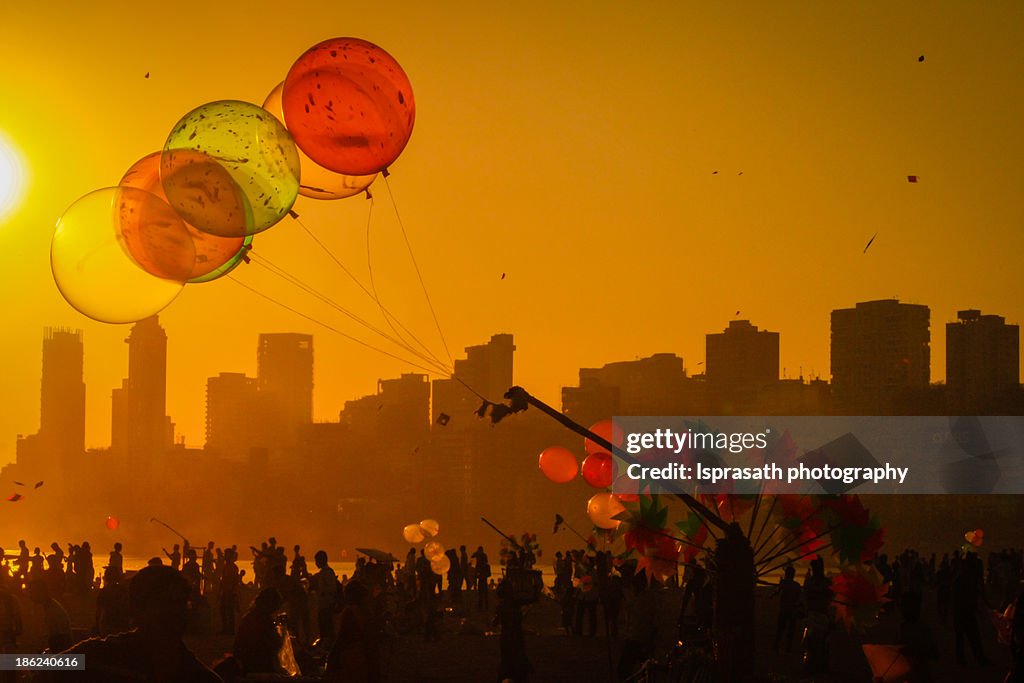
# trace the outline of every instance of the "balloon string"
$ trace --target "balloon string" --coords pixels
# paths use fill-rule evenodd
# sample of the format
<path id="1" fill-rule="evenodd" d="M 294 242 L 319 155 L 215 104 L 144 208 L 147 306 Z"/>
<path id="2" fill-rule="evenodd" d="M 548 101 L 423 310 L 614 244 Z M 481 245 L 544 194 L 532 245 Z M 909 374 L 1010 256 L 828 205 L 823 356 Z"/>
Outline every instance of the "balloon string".
<path id="1" fill-rule="evenodd" d="M 232 275 L 225 276 L 240 286 L 261 297 L 301 317 L 341 336 L 374 351 L 429 373 L 434 372 L 429 368 L 425 367 L 401 357 L 341 331 L 336 328 L 313 317 L 305 314 L 269 296 L 242 282 Z"/>
<path id="2" fill-rule="evenodd" d="M 397 340 L 339 304 L 329 297 L 323 294 L 263 256 L 251 251 L 250 256 L 254 257 L 253 262 L 312 296 L 350 318 L 354 321 L 406 351 L 443 373 L 448 371 L 442 365 L 421 354 L 414 349 L 397 341 Z"/>
<path id="3" fill-rule="evenodd" d="M 415 269 L 420 284 L 446 353 L 450 363 L 454 363 L 430 296 L 423 278 L 416 258 L 410 242 L 396 202 L 388 180 L 388 176 L 386 169 L 382 174 L 393 207 L 409 254 Z"/>
<path id="4" fill-rule="evenodd" d="M 369 202 L 369 209 L 367 214 L 366 229 L 366 255 L 370 286 L 373 298 L 377 305 L 385 321 L 398 338 L 407 344 L 407 341 L 393 324 L 390 316 L 380 299 L 377 289 L 376 289 L 371 256 L 371 231 L 374 203 L 372 195 L 367 192 L 367 198 Z M 416 341 L 421 345 L 434 360 L 443 365 L 439 359 L 417 339 Z"/>
<path id="5" fill-rule="evenodd" d="M 341 261 L 305 224 L 293 211 L 291 216 L 309 236 L 364 293 L 371 298 L 376 298 L 369 290 Z M 444 364 L 428 347 L 399 320 L 377 300 L 379 306 L 386 316 L 390 316 L 425 352 L 435 362 L 444 367 Z M 448 366 L 447 370 L 454 370 Z"/>

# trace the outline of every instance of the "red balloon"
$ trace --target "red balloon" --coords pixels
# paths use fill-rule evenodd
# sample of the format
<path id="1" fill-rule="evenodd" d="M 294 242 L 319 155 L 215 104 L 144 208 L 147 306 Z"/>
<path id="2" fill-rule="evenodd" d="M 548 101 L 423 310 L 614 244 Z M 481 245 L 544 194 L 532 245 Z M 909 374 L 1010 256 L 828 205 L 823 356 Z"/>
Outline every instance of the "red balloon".
<path id="1" fill-rule="evenodd" d="M 614 475 L 614 464 L 611 456 L 606 453 L 592 453 L 585 458 L 581 470 L 584 479 L 591 487 L 602 489 L 609 487 L 613 481 Z"/>
<path id="2" fill-rule="evenodd" d="M 116 517 L 112 516 L 108 516 L 105 523 L 107 528 L 111 530 L 115 530 L 119 528 L 120 522 Z"/>
<path id="3" fill-rule="evenodd" d="M 608 419 L 596 423 L 590 427 L 590 431 L 610 442 L 616 447 L 621 447 L 624 442 L 624 436 L 620 427 L 614 424 L 612 420 Z M 585 441 L 585 449 L 588 455 L 595 453 L 607 453 L 608 449 L 587 438 Z"/>
<path id="4" fill-rule="evenodd" d="M 539 467 L 546 477 L 554 483 L 566 483 L 573 480 L 576 476 L 578 471 L 578 465 L 575 455 L 569 450 L 562 447 L 553 446 L 545 449 L 539 456 Z"/>
<path id="5" fill-rule="evenodd" d="M 306 51 L 292 66 L 285 80 L 282 101 L 286 126 L 300 149 L 315 162 L 329 170 L 348 175 L 368 175 L 384 170 L 400 155 L 410 138 L 415 118 L 415 107 L 411 84 L 398 62 L 384 50 L 370 42 L 356 38 L 335 38 L 320 43 Z"/>

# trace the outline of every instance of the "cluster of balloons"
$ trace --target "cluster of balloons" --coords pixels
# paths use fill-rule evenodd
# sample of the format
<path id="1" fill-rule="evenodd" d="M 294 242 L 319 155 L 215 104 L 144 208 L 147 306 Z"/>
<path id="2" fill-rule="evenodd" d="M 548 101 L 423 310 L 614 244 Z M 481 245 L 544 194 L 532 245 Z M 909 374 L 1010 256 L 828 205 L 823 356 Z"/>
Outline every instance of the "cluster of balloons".
<path id="1" fill-rule="evenodd" d="M 576 457 L 569 449 L 557 446 L 547 448 L 540 454 L 539 466 L 543 474 L 551 481 L 558 483 L 569 483 L 580 473 L 587 484 L 596 489 L 608 489 L 616 479 L 615 464 L 611 453 L 602 445 L 586 437 L 584 442 L 585 456 L 581 466 Z M 588 515 L 595 526 L 604 529 L 615 529 L 620 522 L 613 517 L 625 509 L 620 501 L 634 498 L 629 494 L 617 494 L 602 492 L 591 497 L 587 507 Z M 606 440 L 616 447 L 620 447 L 624 441 L 622 430 L 609 419 L 596 423 L 590 427 L 590 431 Z"/>
<path id="2" fill-rule="evenodd" d="M 254 235 L 272 227 L 288 215 L 299 195 L 326 201 L 348 197 L 364 192 L 379 174 L 397 159 L 410 139 L 416 112 L 410 81 L 393 57 L 376 45 L 357 38 L 334 38 L 317 44 L 301 55 L 261 105 L 235 100 L 213 101 L 191 110 L 174 125 L 160 150 L 141 158 L 128 169 L 117 186 L 92 191 L 74 202 L 60 217 L 51 243 L 51 269 L 60 293 L 76 310 L 100 322 L 125 323 L 147 318 L 165 308 L 187 284 L 209 282 L 225 275 L 246 259 Z"/>
<path id="3" fill-rule="evenodd" d="M 406 525 L 403 529 L 403 537 L 406 542 L 412 545 L 416 545 L 429 538 L 433 539 L 440 533 L 440 525 L 436 520 L 426 519 L 416 524 Z M 445 546 L 434 539 L 426 542 L 423 549 L 424 555 L 431 563 L 432 570 L 437 574 L 443 574 L 448 572 L 450 568 L 450 560 L 446 553 Z"/>

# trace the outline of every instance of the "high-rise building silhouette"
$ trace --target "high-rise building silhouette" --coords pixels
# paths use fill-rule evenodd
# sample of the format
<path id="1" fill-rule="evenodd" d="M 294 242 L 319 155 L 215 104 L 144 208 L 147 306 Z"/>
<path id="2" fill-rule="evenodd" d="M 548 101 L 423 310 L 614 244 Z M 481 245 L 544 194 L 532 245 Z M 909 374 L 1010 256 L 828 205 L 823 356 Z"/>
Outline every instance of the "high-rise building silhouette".
<path id="1" fill-rule="evenodd" d="M 339 417 L 340 422 L 355 430 L 369 431 L 386 442 L 416 440 L 421 440 L 429 429 L 430 421 L 430 385 L 427 374 L 404 373 L 398 378 L 378 380 L 377 393 L 347 402 Z"/>
<path id="2" fill-rule="evenodd" d="M 997 409 L 996 401 L 1018 387 L 1020 382 L 1019 325 L 1007 325 L 1004 317 L 996 315 L 982 315 L 980 310 L 971 309 L 958 311 L 958 321 L 946 323 L 946 382 L 947 398 L 950 410 L 960 413 L 986 412 Z"/>
<path id="3" fill-rule="evenodd" d="M 854 308 L 833 310 L 831 316 L 831 359 L 832 391 L 838 411 L 856 414 L 886 414 L 892 412 L 901 398 L 911 392 L 927 390 L 930 379 L 930 354 L 929 311 L 928 306 L 902 303 L 893 299 L 857 303 Z"/>
<path id="4" fill-rule="evenodd" d="M 682 415 L 703 413 L 704 400 L 703 383 L 687 377 L 682 358 L 672 353 L 660 353 L 641 359 L 609 363 L 599 368 L 580 368 L 579 373 L 579 386 L 562 388 L 562 412 L 585 425 L 615 416 L 658 415 L 678 414 Z"/>
<path id="5" fill-rule="evenodd" d="M 481 403 L 479 394 L 491 401 L 500 401 L 506 392 L 513 384 L 513 359 L 515 348 L 512 334 L 494 334 L 487 344 L 466 347 L 466 359 L 455 359 L 453 378 L 434 380 L 432 386 L 432 414 L 435 422 L 442 413 L 451 417 L 459 417 L 458 426 L 471 423 L 468 419 Z"/>
<path id="6" fill-rule="evenodd" d="M 221 373 L 216 377 L 208 378 L 206 394 L 206 421 L 205 448 L 208 452 L 230 460 L 243 461 L 247 459 L 254 448 L 262 445 L 262 422 L 256 380 L 241 373 Z"/>
<path id="7" fill-rule="evenodd" d="M 40 406 L 40 427 L 37 434 L 18 438 L 16 456 L 19 465 L 26 465 L 38 471 L 47 471 L 63 467 L 76 456 L 85 452 L 85 385 L 83 379 L 84 350 L 81 331 L 62 328 L 45 328 L 42 349 L 41 397 Z"/>
<path id="8" fill-rule="evenodd" d="M 759 396 L 779 381 L 779 333 L 761 330 L 746 320 L 732 320 L 723 332 L 706 334 L 706 378 L 714 413 L 730 414 L 751 410 L 757 405 Z"/>
<path id="9" fill-rule="evenodd" d="M 301 426 L 313 421 L 313 339 L 311 335 L 292 333 L 266 333 L 259 336 L 257 359 L 257 383 L 268 446 L 277 447 L 293 446 L 296 442 L 298 431 Z"/>
<path id="10" fill-rule="evenodd" d="M 122 387 L 112 390 L 112 419 L 111 448 L 117 452 L 156 455 L 173 445 L 173 425 L 166 413 L 167 336 L 156 315 L 134 324 L 125 341 L 129 348 L 128 361 L 128 377 L 122 381 Z"/>

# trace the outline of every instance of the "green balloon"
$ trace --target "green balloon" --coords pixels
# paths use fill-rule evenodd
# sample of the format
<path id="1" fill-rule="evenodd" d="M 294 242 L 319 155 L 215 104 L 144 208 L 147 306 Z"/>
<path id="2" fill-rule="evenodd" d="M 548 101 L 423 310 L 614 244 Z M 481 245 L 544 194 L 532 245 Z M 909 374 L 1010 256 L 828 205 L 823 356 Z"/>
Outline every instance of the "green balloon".
<path id="1" fill-rule="evenodd" d="M 161 181 L 169 202 L 187 222 L 202 231 L 221 236 L 249 235 L 268 229 L 287 215 L 298 196 L 300 183 L 300 161 L 298 151 L 289 132 L 275 117 L 258 105 L 240 101 L 223 100 L 205 104 L 189 112 L 175 125 L 167 139 L 161 158 Z M 239 203 L 244 204 L 241 211 L 237 210 Z"/>

